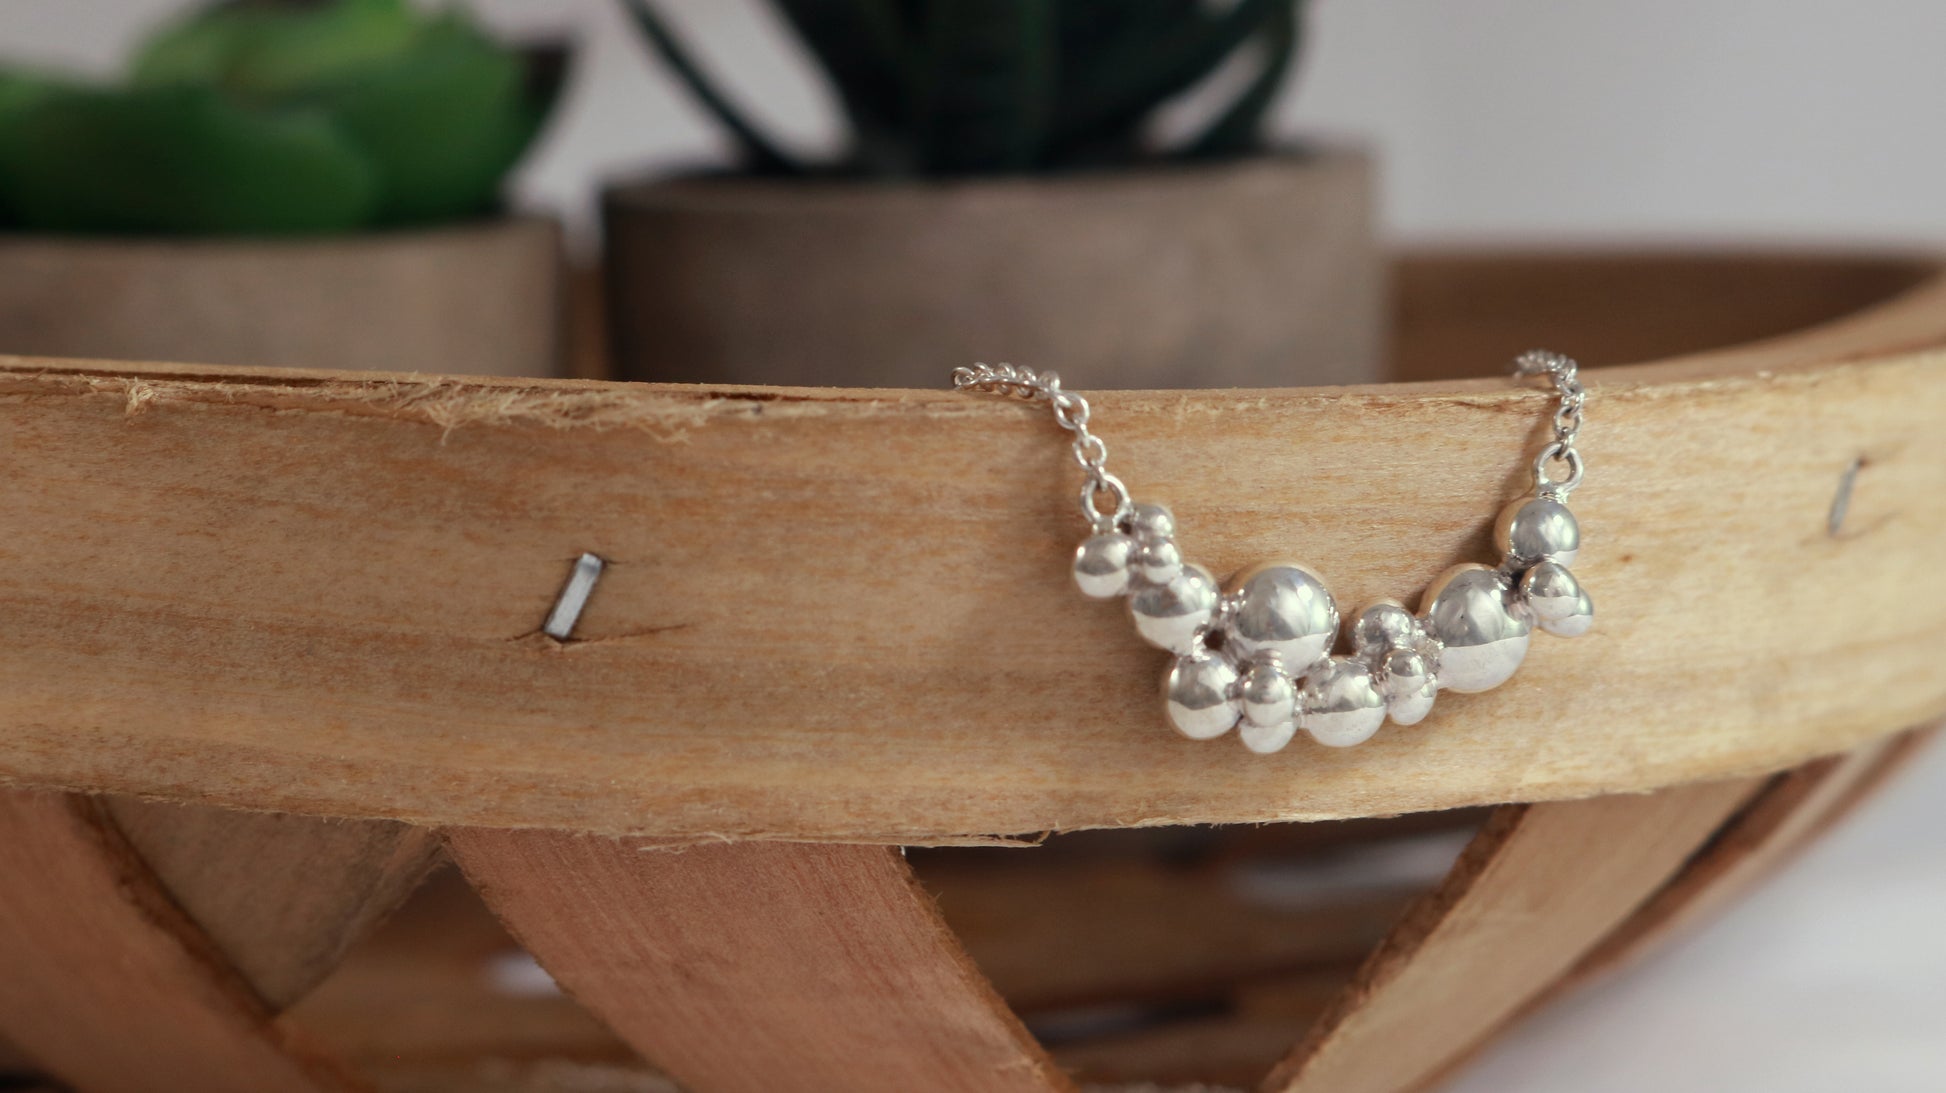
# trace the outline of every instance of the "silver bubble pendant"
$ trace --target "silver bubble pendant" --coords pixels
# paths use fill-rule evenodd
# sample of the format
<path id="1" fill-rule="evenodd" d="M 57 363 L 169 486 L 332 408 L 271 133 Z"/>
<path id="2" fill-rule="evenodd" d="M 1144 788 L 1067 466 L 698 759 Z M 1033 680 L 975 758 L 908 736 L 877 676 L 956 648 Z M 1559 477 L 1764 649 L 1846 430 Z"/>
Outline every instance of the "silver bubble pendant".
<path id="1" fill-rule="evenodd" d="M 1439 688 L 1466 694 L 1490 689 L 1509 679 L 1519 667 L 1528 648 L 1533 624 L 1515 610 L 1512 586 L 1505 574 L 1482 565 L 1468 564 L 1453 567 L 1429 588 L 1423 616 L 1427 633 L 1442 644 L 1437 670 Z"/>
<path id="2" fill-rule="evenodd" d="M 1178 658 L 1164 678 L 1163 691 L 1166 713 L 1171 724 L 1186 737 L 1198 740 L 1210 739 L 1222 735 L 1235 725 L 1241 716 L 1241 706 L 1235 695 L 1238 683 L 1238 672 L 1227 660 L 1212 654 L 1195 654 Z"/>
<path id="3" fill-rule="evenodd" d="M 1266 565 L 1247 572 L 1238 580 L 1231 596 L 1233 611 L 1225 632 L 1226 649 L 1232 647 L 1239 660 L 1267 654 L 1275 655 L 1290 673 L 1299 674 L 1328 655 L 1340 621 L 1332 595 L 1319 578 L 1304 567 L 1288 563 Z"/>
<path id="4" fill-rule="evenodd" d="M 1306 681 L 1299 724 L 1319 743 L 1334 747 L 1348 747 L 1364 742 L 1381 727 L 1386 717 L 1386 703 L 1369 668 L 1359 661 L 1334 658 L 1316 670 Z"/>
<path id="5" fill-rule="evenodd" d="M 1077 548 L 1072 570 L 1075 582 L 1084 595 L 1099 599 L 1113 598 L 1125 594 L 1131 582 L 1131 568 L 1138 546 L 1134 538 L 1118 531 L 1092 536 Z"/>
<path id="6" fill-rule="evenodd" d="M 1140 636 L 1153 645 L 1180 654 L 1188 654 L 1200 644 L 1203 632 L 1213 620 L 1221 598 L 1217 581 L 1200 566 L 1184 565 L 1172 580 L 1159 584 L 1143 584 L 1133 592 L 1128 601 L 1131 617 Z"/>

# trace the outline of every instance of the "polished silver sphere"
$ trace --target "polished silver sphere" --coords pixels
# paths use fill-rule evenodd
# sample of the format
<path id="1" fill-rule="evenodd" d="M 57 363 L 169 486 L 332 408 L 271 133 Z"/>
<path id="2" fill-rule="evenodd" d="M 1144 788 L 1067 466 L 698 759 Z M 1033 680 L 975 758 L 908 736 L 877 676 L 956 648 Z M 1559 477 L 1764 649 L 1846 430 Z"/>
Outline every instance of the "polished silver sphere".
<path id="1" fill-rule="evenodd" d="M 1092 536 L 1077 547 L 1073 567 L 1073 576 L 1081 592 L 1091 598 L 1106 599 L 1122 595 L 1128 590 L 1131 576 L 1131 564 L 1138 546 L 1131 536 L 1116 531 Z"/>
<path id="2" fill-rule="evenodd" d="M 1385 695 L 1387 711 L 1396 724 L 1413 725 L 1423 720 L 1432 710 L 1437 687 L 1429 662 L 1418 652 L 1403 648 L 1389 651 L 1380 662 L 1381 692 Z"/>
<path id="3" fill-rule="evenodd" d="M 1301 706 L 1301 726 L 1321 744 L 1336 747 L 1352 746 L 1370 738 L 1381 726 L 1386 716 L 1386 703 L 1369 668 L 1360 661 L 1334 658 L 1307 676 Z"/>
<path id="4" fill-rule="evenodd" d="M 1166 713 L 1171 724 L 1187 738 L 1202 740 L 1220 736 L 1236 724 L 1242 713 L 1236 694 L 1238 675 L 1234 667 L 1223 658 L 1214 654 L 1198 653 L 1180 657 L 1173 663 L 1165 678 L 1163 687 Z"/>
<path id="5" fill-rule="evenodd" d="M 1129 532 L 1145 542 L 1169 539 L 1175 535 L 1176 523 L 1170 510 L 1163 505 L 1151 503 L 1135 504 L 1128 518 Z"/>
<path id="6" fill-rule="evenodd" d="M 1168 583 L 1181 573 L 1184 563 L 1180 550 L 1171 539 L 1160 539 L 1145 542 L 1137 552 L 1135 565 L 1143 580 L 1157 584 Z"/>
<path id="7" fill-rule="evenodd" d="M 1423 619 L 1427 633 L 1443 645 L 1436 667 L 1440 689 L 1464 693 L 1483 691 L 1502 683 L 1515 672 L 1525 655 L 1533 628 L 1524 611 L 1516 611 L 1513 590 L 1506 576 L 1496 570 L 1472 564 L 1453 567 L 1429 589 Z"/>
<path id="8" fill-rule="evenodd" d="M 1289 722 L 1295 717 L 1297 693 L 1296 685 L 1280 664 L 1272 659 L 1252 664 L 1245 673 L 1241 693 L 1243 716 L 1255 726 L 1272 727 Z"/>
<path id="9" fill-rule="evenodd" d="M 1293 721 L 1287 720 L 1276 725 L 1262 726 L 1245 721 L 1239 728 L 1240 739 L 1249 750 L 1258 754 L 1270 754 L 1282 750 L 1294 737 L 1297 727 Z"/>
<path id="10" fill-rule="evenodd" d="M 1517 501 L 1505 508 L 1496 521 L 1494 538 L 1497 546 L 1510 557 L 1524 564 L 1546 559 L 1570 566 L 1578 552 L 1580 536 L 1577 520 L 1564 503 L 1550 498 L 1536 497 Z"/>
<path id="11" fill-rule="evenodd" d="M 1571 611 L 1559 618 L 1541 621 L 1540 625 L 1543 630 L 1553 635 L 1565 637 L 1576 637 L 1586 633 L 1592 626 L 1594 608 L 1588 594 L 1584 588 L 1579 589 Z"/>
<path id="12" fill-rule="evenodd" d="M 1143 584 L 1128 599 L 1130 613 L 1139 635 L 1151 644 L 1182 655 L 1197 651 L 1201 641 L 1201 632 L 1213 619 L 1221 598 L 1219 587 L 1213 577 L 1199 566 L 1186 565 L 1174 579 L 1162 584 Z"/>
<path id="13" fill-rule="evenodd" d="M 1361 653 L 1377 654 L 1395 648 L 1416 648 L 1421 636 L 1418 622 L 1403 605 L 1390 601 L 1383 601 L 1363 609 L 1353 624 L 1351 635 L 1354 648 Z"/>
<path id="14" fill-rule="evenodd" d="M 1581 595 L 1581 586 L 1567 567 L 1556 562 L 1544 561 L 1533 566 L 1522 575 L 1519 585 L 1521 598 L 1541 623 L 1567 618 L 1574 613 Z"/>
<path id="15" fill-rule="evenodd" d="M 1225 633 L 1225 641 L 1239 659 L 1248 659 L 1274 653 L 1291 673 L 1300 674 L 1327 655 L 1338 630 L 1339 619 L 1332 596 L 1319 578 L 1298 565 L 1276 564 L 1249 571 L 1240 578 L 1233 594 L 1234 610 Z"/>

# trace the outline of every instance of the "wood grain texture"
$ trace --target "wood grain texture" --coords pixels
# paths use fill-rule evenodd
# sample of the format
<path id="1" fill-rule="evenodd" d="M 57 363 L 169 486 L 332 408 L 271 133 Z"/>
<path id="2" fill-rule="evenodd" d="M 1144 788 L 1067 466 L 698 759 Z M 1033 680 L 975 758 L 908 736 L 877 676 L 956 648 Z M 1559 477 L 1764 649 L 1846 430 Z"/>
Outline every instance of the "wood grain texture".
<path id="1" fill-rule="evenodd" d="M 441 848 L 436 833 L 389 821 L 340 821 L 273 813 L 256 813 L 110 797 L 101 804 L 165 890 L 272 1009 L 281 1011 L 329 974 L 350 946 L 403 900 L 431 868 Z"/>
<path id="2" fill-rule="evenodd" d="M 1926 729 L 1876 742 L 1844 756 L 1823 760 L 1777 776 L 1684 869 L 1563 977 L 1541 1004 L 1598 977 L 1607 975 L 1660 949 L 1678 935 L 1696 929 L 1761 884 L 1838 823 L 1916 755 L 1935 740 L 1939 729 Z"/>
<path id="3" fill-rule="evenodd" d="M 1330 818 L 1607 794 L 1779 770 L 1946 713 L 1946 686 L 1929 652 L 1946 638 L 1946 506 L 1946 293 L 1941 281 L 1863 315 L 1761 345 L 1589 374 L 1588 484 L 1574 499 L 1588 539 L 1577 569 L 1601 606 L 1596 632 L 1574 641 L 1538 637 L 1522 673 L 1492 693 L 1445 697 L 1431 721 L 1345 752 L 1299 744 L 1266 761 L 1229 742 L 1186 743 L 1161 726 L 1154 690 L 1163 665 L 1114 607 L 1080 599 L 1067 584 L 1075 472 L 1044 411 L 944 392 L 693 388 L 572 382 L 463 381 L 10 360 L 0 367 L 0 431 L 11 439 L 0 591 L 37 630 L 0 665 L 0 780 L 339 816 L 640 835 L 919 843 L 1083 827 Z M 1137 496 L 1174 503 L 1188 554 L 1222 573 L 1300 548 L 1345 604 L 1416 594 L 1451 562 L 1488 557 L 1487 530 L 1544 435 L 1547 395 L 1500 379 L 1375 388 L 1102 394 L 1095 420 Z M 612 561 L 572 644 L 536 634 L 572 558 L 587 549 Z M 1825 522 L 1842 473 L 1863 459 L 1847 523 L 1833 536 Z"/>
<path id="4" fill-rule="evenodd" d="M 355 1088 L 351 1081 L 271 1022 L 269 1013 L 161 891 L 91 801 L 66 794 L 15 789 L 0 795 L 0 985 L 0 1030 L 50 1073 L 85 1093 L 324 1093 Z"/>
<path id="5" fill-rule="evenodd" d="M 1407 917 L 1367 963 L 1340 1001 L 1264 1082 L 1265 1093 L 1402 1093 L 1424 1087 L 1539 995 L 1658 889 L 1761 787 L 1761 781 L 1745 779 L 1672 788 L 1656 794 L 1507 807 L 1487 823 L 1443 886 Z"/>
<path id="6" fill-rule="evenodd" d="M 966 957 L 896 850 L 888 848 L 747 843 L 672 850 L 554 832 L 465 829 L 448 833 L 452 855 L 518 939 L 577 1000 L 692 1093 L 766 1093 L 785 1088 L 812 1093 L 1011 1093 L 1042 1093 L 1067 1088 L 1046 1057 Z"/>

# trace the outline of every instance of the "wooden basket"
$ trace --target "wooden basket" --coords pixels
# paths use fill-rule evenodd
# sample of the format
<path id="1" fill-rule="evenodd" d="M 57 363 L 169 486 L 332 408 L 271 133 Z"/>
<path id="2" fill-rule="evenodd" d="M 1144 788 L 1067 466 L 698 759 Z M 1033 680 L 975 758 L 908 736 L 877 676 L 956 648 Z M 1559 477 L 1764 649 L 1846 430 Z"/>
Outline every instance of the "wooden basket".
<path id="1" fill-rule="evenodd" d="M 1946 629 L 1946 268 L 1930 258 L 1431 256 L 1401 266 L 1400 385 L 1338 390 L 1104 392 L 1095 416 L 1141 495 L 1171 500 L 1212 569 L 1286 552 L 1294 535 L 1349 603 L 1401 592 L 1484 550 L 1488 524 L 1540 439 L 1547 393 L 1482 375 L 1535 342 L 1618 367 L 1594 370 L 1585 449 L 1594 479 L 1575 501 L 1591 543 L 1576 567 L 1604 606 L 1594 635 L 1537 648 L 1519 677 L 1492 693 L 1444 699 L 1434 720 L 1342 753 L 1299 744 L 1267 761 L 1231 746 L 1184 744 L 1154 725 L 1155 658 L 1065 586 L 1072 525 L 1065 450 L 1029 408 L 934 391 L 726 389 L 0 359 L 5 598 L 16 624 L 0 673 L 0 1032 L 30 1069 L 83 1091 L 666 1090 L 642 1058 L 690 1091 L 1055 1091 L 1071 1081 L 1217 1081 L 1304 1093 L 1390 1093 L 1428 1087 L 1521 1013 L 1634 954 L 1765 873 L 1872 789 L 1946 709 L 1946 680 L 1931 662 Z M 611 562 L 571 642 L 539 632 L 573 559 L 588 550 Z M 1454 831 L 1473 833 L 1450 870 L 1331 871 L 1406 844 L 1423 858 Z M 522 968 L 482 902 L 575 999 L 507 991 Z M 459 865 L 361 943 L 444 855 Z"/>

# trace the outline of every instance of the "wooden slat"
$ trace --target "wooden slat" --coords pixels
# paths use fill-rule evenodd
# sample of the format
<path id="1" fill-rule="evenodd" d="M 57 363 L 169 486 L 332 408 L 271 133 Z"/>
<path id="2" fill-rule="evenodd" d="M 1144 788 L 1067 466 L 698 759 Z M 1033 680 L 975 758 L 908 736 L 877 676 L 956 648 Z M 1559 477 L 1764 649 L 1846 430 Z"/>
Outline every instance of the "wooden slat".
<path id="1" fill-rule="evenodd" d="M 330 973 L 349 946 L 398 905 L 431 867 L 439 851 L 439 840 L 430 830 L 387 821 L 338 821 L 273 813 L 255 813 L 112 797 L 102 804 L 171 897 L 273 1010 L 285 1008 Z"/>
<path id="2" fill-rule="evenodd" d="M 269 1021 L 269 1013 L 172 904 L 90 801 L 56 793 L 14 790 L 0 796 L 0 1030 L 52 1074 L 85 1093 L 316 1093 L 351 1089 L 351 1081 Z"/>
<path id="3" fill-rule="evenodd" d="M 732 843 L 673 851 L 613 840 L 548 832 L 470 829 L 449 834 L 453 856 L 525 947 L 585 1006 L 692 1093 L 769 1093 L 781 1089 L 836 1092 L 1041 1093 L 1066 1087 L 1044 1055 L 964 955 L 896 850 L 875 847 Z"/>
<path id="4" fill-rule="evenodd" d="M 1937 729 L 1928 729 L 1874 743 L 1845 756 L 1820 761 L 1776 777 L 1684 870 L 1591 952 L 1550 993 L 1550 998 L 1657 950 L 1673 936 L 1695 928 L 1755 888 L 1819 838 L 1937 737 Z"/>
<path id="5" fill-rule="evenodd" d="M 1154 685 L 1163 666 L 1114 607 L 1081 600 L 1068 585 L 1074 470 L 1044 410 L 940 392 L 688 388 L 75 364 L 13 359 L 0 368 L 0 426 L 16 453 L 0 486 L 10 532 L 0 551 L 0 593 L 36 630 L 0 667 L 0 779 L 208 803 L 443 825 L 538 827 L 702 840 L 721 837 L 919 843 L 1083 827 L 1333 818 L 1604 794 L 1783 769 L 1946 713 L 1946 683 L 1929 658 L 1946 636 L 1946 507 L 1913 503 L 1946 491 L 1946 281 L 1871 314 L 1761 346 L 1590 374 L 1589 482 L 1574 498 L 1588 538 L 1576 569 L 1602 606 L 1596 632 L 1575 641 L 1538 638 L 1523 673 L 1489 694 L 1445 697 L 1430 722 L 1342 752 L 1301 743 L 1266 761 L 1229 742 L 1188 743 L 1160 726 Z M 1488 379 L 1435 386 L 1262 392 L 1110 392 L 1094 417 L 1137 495 L 1175 503 L 1187 553 L 1221 572 L 1289 553 L 1295 536 L 1344 604 L 1416 593 L 1452 561 L 1490 557 L 1486 531 L 1544 431 L 1546 392 Z M 613 561 L 569 646 L 536 634 L 572 558 L 588 549 Z M 1862 458 L 1847 522 L 1834 536 L 1825 523 L 1844 471 Z"/>
<path id="6" fill-rule="evenodd" d="M 1266 1079 L 1263 1089 L 1285 1093 L 1402 1093 L 1424 1086 L 1540 994 L 1668 880 L 1763 783 L 1746 779 L 1674 788 L 1656 794 L 1505 808 L 1489 821 L 1441 887 L 1403 921 L 1351 984 L 1340 1003 Z"/>

